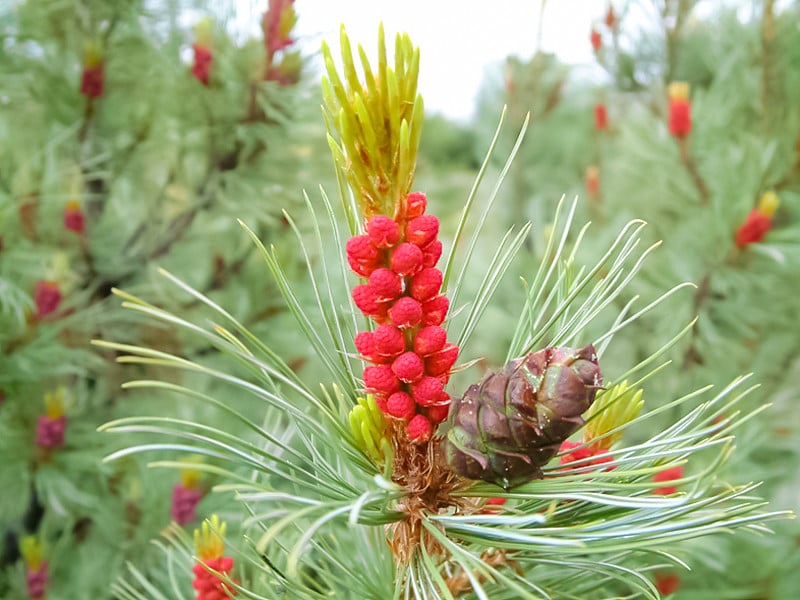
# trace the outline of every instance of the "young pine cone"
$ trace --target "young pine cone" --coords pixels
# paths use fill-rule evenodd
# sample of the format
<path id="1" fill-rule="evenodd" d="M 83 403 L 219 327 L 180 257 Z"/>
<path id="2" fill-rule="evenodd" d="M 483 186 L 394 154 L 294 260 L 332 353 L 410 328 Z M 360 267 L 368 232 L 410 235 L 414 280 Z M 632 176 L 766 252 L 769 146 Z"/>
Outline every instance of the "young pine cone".
<path id="1" fill-rule="evenodd" d="M 561 443 L 583 424 L 581 416 L 591 405 L 602 380 L 594 346 L 590 345 L 580 349 L 552 347 L 529 354 L 525 357 L 511 361 L 501 370 L 488 373 L 480 383 L 471 385 L 461 398 L 453 402 L 449 412 L 444 449 L 445 459 L 452 470 L 464 477 L 496 483 L 506 489 L 543 476 L 541 469 L 558 451 Z"/>

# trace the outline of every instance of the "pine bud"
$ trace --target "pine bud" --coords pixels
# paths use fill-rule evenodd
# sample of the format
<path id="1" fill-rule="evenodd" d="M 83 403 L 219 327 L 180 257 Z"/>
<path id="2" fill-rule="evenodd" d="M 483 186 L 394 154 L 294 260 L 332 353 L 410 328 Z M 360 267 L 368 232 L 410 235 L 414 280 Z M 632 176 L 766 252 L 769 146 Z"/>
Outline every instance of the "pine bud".
<path id="1" fill-rule="evenodd" d="M 404 392 L 396 392 L 388 397 L 387 402 L 387 413 L 394 417 L 405 420 L 409 420 L 416 414 L 416 405 L 412 397 L 408 394 Z"/>
<path id="2" fill-rule="evenodd" d="M 411 394 L 417 404 L 427 407 L 443 402 L 444 385 L 440 378 L 429 376 L 425 376 L 418 381 L 411 384 Z"/>
<path id="3" fill-rule="evenodd" d="M 434 267 L 438 262 L 442 254 L 443 247 L 441 241 L 437 239 L 438 240 L 434 240 L 422 249 L 423 255 L 423 267 Z"/>
<path id="4" fill-rule="evenodd" d="M 401 276 L 408 276 L 416 274 L 422 268 L 424 258 L 422 250 L 417 246 L 408 242 L 398 245 L 392 254 L 390 262 L 391 268 L 394 272 Z"/>
<path id="5" fill-rule="evenodd" d="M 19 552 L 22 556 L 24 563 L 26 574 L 26 582 L 27 594 L 29 598 L 44 598 L 48 581 L 48 563 L 44 559 L 44 555 L 42 546 L 37 537 L 30 535 L 21 537 L 19 545 Z"/>
<path id="6" fill-rule="evenodd" d="M 372 360 L 376 353 L 375 341 L 373 332 L 359 332 L 355 337 L 354 342 L 356 349 L 361 355 L 369 360 Z"/>
<path id="7" fill-rule="evenodd" d="M 433 268 L 424 268 L 412 278 L 410 288 L 411 296 L 420 302 L 424 302 L 431 299 L 438 294 L 441 288 L 443 279 L 443 274 L 439 269 Z"/>
<path id="8" fill-rule="evenodd" d="M 396 299 L 402 292 L 402 282 L 400 276 L 390 269 L 382 267 L 374 270 L 369 276 L 369 284 L 379 297 L 381 301 L 388 301 Z"/>
<path id="9" fill-rule="evenodd" d="M 375 263 L 371 263 L 364 261 L 358 261 L 348 256 L 347 258 L 348 264 L 353 272 L 357 275 L 361 277 L 367 278 L 373 272 L 376 267 Z"/>
<path id="10" fill-rule="evenodd" d="M 428 441 L 430 439 L 432 432 L 432 426 L 430 420 L 422 414 L 416 414 L 409 422 L 406 429 L 408 437 L 413 441 L 422 442 Z"/>
<path id="11" fill-rule="evenodd" d="M 423 317 L 423 307 L 418 301 L 410 297 L 405 296 L 399 298 L 388 311 L 389 318 L 394 325 L 400 328 L 406 328 L 413 327 L 419 324 Z"/>
<path id="12" fill-rule="evenodd" d="M 352 292 L 352 296 L 355 304 L 364 314 L 372 316 L 380 313 L 381 305 L 381 297 L 373 287 L 368 284 L 362 284 L 353 288 Z"/>
<path id="13" fill-rule="evenodd" d="M 427 407 L 426 414 L 430 421 L 434 424 L 438 424 L 444 421 L 448 416 L 450 405 L 447 403 L 443 403 Z"/>
<path id="14" fill-rule="evenodd" d="M 412 192 L 407 195 L 406 217 L 410 219 L 421 216 L 424 214 L 427 207 L 427 200 L 425 194 L 421 192 Z"/>
<path id="15" fill-rule="evenodd" d="M 622 435 L 622 431 L 611 432 L 622 428 L 638 416 L 643 405 L 643 390 L 639 389 L 629 388 L 626 380 L 612 387 L 599 391 L 596 395 L 594 403 L 586 414 L 587 424 L 583 431 L 583 440 L 592 444 L 590 449 L 595 452 L 602 450 L 608 450 Z"/>
<path id="16" fill-rule="evenodd" d="M 446 330 L 439 326 L 430 326 L 421 328 L 418 332 L 414 340 L 414 351 L 421 356 L 427 356 L 442 349 L 446 342 Z"/>
<path id="17" fill-rule="evenodd" d="M 486 514 L 497 514 L 502 511 L 502 507 L 507 503 L 507 499 L 503 497 L 493 497 L 486 500 L 484 507 L 481 511 L 481 513 Z"/>
<path id="18" fill-rule="evenodd" d="M 458 357 L 459 351 L 459 347 L 452 344 L 447 344 L 444 348 L 437 352 L 432 354 L 425 359 L 425 372 L 429 375 L 438 376 L 447 374 L 455 363 Z"/>
<path id="19" fill-rule="evenodd" d="M 394 374 L 402 381 L 408 383 L 417 381 L 422 378 L 425 368 L 423 361 L 415 352 L 405 352 L 396 358 L 392 364 L 391 368 Z"/>
<path id="20" fill-rule="evenodd" d="M 346 244 L 346 252 L 348 259 L 352 259 L 359 262 L 373 262 L 377 261 L 378 255 L 378 250 L 372 244 L 368 235 L 360 235 L 349 238 Z"/>
<path id="21" fill-rule="evenodd" d="M 395 326 L 388 324 L 384 324 L 375 329 L 373 336 L 375 353 L 384 357 L 394 357 L 402 353 L 405 349 L 405 339 L 401 331 Z"/>
<path id="22" fill-rule="evenodd" d="M 432 298 L 422 304 L 422 324 L 426 326 L 433 326 L 440 325 L 444 322 L 449 306 L 449 299 L 443 295 Z"/>
<path id="23" fill-rule="evenodd" d="M 369 220 L 366 227 L 368 236 L 373 245 L 377 248 L 388 248 L 394 246 L 400 240 L 400 229 L 398 223 L 389 217 L 382 215 L 376 215 Z"/>
<path id="24" fill-rule="evenodd" d="M 425 215 L 411 219 L 408 223 L 406 231 L 406 241 L 414 244 L 422 248 L 429 244 L 438 236 L 439 230 L 439 221 L 437 217 L 433 215 Z"/>
<path id="25" fill-rule="evenodd" d="M 480 383 L 470 386 L 462 397 L 454 402 L 449 415 L 450 425 L 444 445 L 446 459 L 453 470 L 465 477 L 496 483 L 507 488 L 543 476 L 541 469 L 558 451 L 561 443 L 583 424 L 581 416 L 591 405 L 601 378 L 594 347 L 578 349 L 552 347 L 509 362 L 502 370 L 488 373 Z"/>
<path id="26" fill-rule="evenodd" d="M 376 366 L 369 366 L 364 369 L 363 376 L 365 386 L 368 390 L 389 395 L 400 390 L 400 382 L 393 372 L 391 367 L 387 365 L 378 365 Z"/>
<path id="27" fill-rule="evenodd" d="M 387 410 L 385 397 L 383 401 L 383 406 L 379 406 L 377 402 L 373 400 L 373 396 L 357 397 L 357 403 L 351 410 L 348 416 L 348 420 L 353 438 L 356 444 L 378 464 L 384 464 L 386 459 L 382 442 L 386 435 L 387 423 L 383 415 Z"/>
<path id="28" fill-rule="evenodd" d="M 230 575 L 234 566 L 234 560 L 230 557 L 221 556 L 213 558 L 207 558 L 202 561 L 205 565 L 196 564 L 192 569 L 195 577 L 192 583 L 193 587 L 197 592 L 197 600 L 224 600 L 234 597 L 237 593 L 236 589 L 225 583 L 215 572 L 225 575 Z"/>

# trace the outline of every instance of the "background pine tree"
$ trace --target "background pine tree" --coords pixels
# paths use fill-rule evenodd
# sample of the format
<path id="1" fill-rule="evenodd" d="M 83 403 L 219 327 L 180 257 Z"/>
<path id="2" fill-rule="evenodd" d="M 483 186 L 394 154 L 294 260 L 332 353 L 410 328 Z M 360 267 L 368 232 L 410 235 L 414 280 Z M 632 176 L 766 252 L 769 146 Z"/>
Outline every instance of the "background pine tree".
<path id="1" fill-rule="evenodd" d="M 222 303 L 267 339 L 292 339 L 274 324 L 284 318 L 272 299 L 275 289 L 254 271 L 254 247 L 231 232 L 240 230 L 232 214 L 246 219 L 264 239 L 280 239 L 288 229 L 281 210 L 297 202 L 298 179 L 311 164 L 304 148 L 294 142 L 301 60 L 291 29 L 295 21 L 290 3 L 276 4 L 261 23 L 246 24 L 260 36 L 248 37 L 234 27 L 235 3 L 209 3 L 73 0 L 10 2 L 0 8 L 0 218 L 0 529 L 0 597 L 39 597 L 34 579 L 45 573 L 47 598 L 110 597 L 109 588 L 126 561 L 135 559 L 145 570 L 154 558 L 150 542 L 170 521 L 170 497 L 179 478 L 152 472 L 136 457 L 109 466 L 100 462 L 117 444 L 95 431 L 105 421 L 159 406 L 187 419 L 201 418 L 200 410 L 178 405 L 172 399 L 119 388 L 132 371 L 113 365 L 114 354 L 89 349 L 92 337 L 108 337 L 166 345 L 213 363 L 216 359 L 209 346 L 182 338 L 170 325 L 155 326 L 128 316 L 110 296 L 114 286 L 146 293 L 156 302 L 187 314 L 203 312 L 199 302 L 163 295 L 157 267 L 188 272 L 191 283 Z M 210 490 L 213 478 L 192 482 L 194 499 L 171 516 L 192 524 L 196 501 Z M 133 372 L 156 379 L 163 374 L 156 364 Z M 203 500 L 197 514 L 205 515 L 214 500 Z M 185 381 L 189 376 L 169 376 L 173 382 Z M 298 362 L 305 351 L 296 345 Z"/>

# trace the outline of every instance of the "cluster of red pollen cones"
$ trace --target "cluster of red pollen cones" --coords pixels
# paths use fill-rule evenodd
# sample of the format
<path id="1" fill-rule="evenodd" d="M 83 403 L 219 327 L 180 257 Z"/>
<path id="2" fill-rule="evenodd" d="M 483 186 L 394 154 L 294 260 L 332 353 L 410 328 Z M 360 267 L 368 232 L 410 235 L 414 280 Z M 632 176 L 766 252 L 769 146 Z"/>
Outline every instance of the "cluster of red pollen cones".
<path id="1" fill-rule="evenodd" d="M 440 293 L 444 275 L 436 266 L 442 254 L 442 245 L 438 238 L 439 224 L 437 217 L 425 213 L 428 204 L 424 194 L 415 192 L 407 195 L 405 218 L 401 221 L 382 215 L 373 216 L 366 222 L 365 233 L 349 239 L 346 246 L 348 264 L 357 275 L 368 280 L 352 289 L 352 297 L 357 307 L 377 325 L 372 331 L 359 332 L 355 339 L 355 345 L 362 358 L 371 364 L 364 369 L 363 376 L 365 390 L 374 395 L 377 404 L 386 416 L 403 422 L 409 439 L 420 442 L 429 440 L 436 425 L 447 417 L 451 397 L 444 390 L 459 352 L 458 347 L 447 341 L 447 334 L 442 326 L 449 308 L 448 298 Z"/>

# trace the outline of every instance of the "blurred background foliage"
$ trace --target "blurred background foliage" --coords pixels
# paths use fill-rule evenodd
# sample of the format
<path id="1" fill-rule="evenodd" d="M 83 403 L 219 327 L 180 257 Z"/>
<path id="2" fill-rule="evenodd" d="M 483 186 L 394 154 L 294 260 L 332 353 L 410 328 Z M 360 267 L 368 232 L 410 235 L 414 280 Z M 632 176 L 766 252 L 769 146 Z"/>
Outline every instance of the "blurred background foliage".
<path id="1" fill-rule="evenodd" d="M 156 328 L 121 310 L 111 288 L 122 288 L 180 315 L 205 315 L 199 302 L 169 293 L 155 273 L 162 266 L 212 298 L 273 346 L 290 349 L 291 366 L 314 381 L 322 370 L 282 306 L 237 218 L 246 222 L 268 246 L 275 245 L 299 282 L 302 268 L 283 209 L 291 212 L 304 231 L 303 188 L 314 198 L 319 184 L 333 194 L 336 183 L 324 136 L 314 49 L 300 55 L 288 10 L 303 15 L 303 2 L 264 2 L 261 23 L 242 29 L 236 1 L 29 0 L 0 6 L 0 316 L 0 598 L 32 598 L 31 562 L 18 553 L 21 538 L 36 536 L 48 565 L 48 598 L 109 597 L 109 584 L 130 560 L 143 572 L 159 564 L 149 544 L 169 523 L 177 474 L 150 469 L 134 457 L 107 465 L 100 460 L 125 442 L 98 434 L 95 427 L 113 418 L 153 412 L 203 422 L 220 416 L 170 397 L 119 388 L 125 379 L 176 377 L 164 371 L 115 364 L 113 354 L 89 348 L 94 337 L 169 348 L 203 364 L 236 370 L 229 360 L 165 327 Z M 668 300 L 671 319 L 644 318 L 617 339 L 606 369 L 615 370 L 614 355 L 645 357 L 671 337 L 677 324 L 699 317 L 692 335 L 671 350 L 671 358 L 682 367 L 682 377 L 656 377 L 644 386 L 678 396 L 709 382 L 721 387 L 738 374 L 753 371 L 761 387 L 748 400 L 753 406 L 772 405 L 740 432 L 737 457 L 728 468 L 731 481 L 766 480 L 761 492 L 779 509 L 800 506 L 799 384 L 800 308 L 797 291 L 800 259 L 800 3 L 620 0 L 602 9 L 585 43 L 595 45 L 595 64 L 574 66 L 538 49 L 535 35 L 527 56 L 514 56 L 488 70 L 472 122 L 455 122 L 435 113 L 425 118 L 415 187 L 424 191 L 441 219 L 445 246 L 505 104 L 509 122 L 489 170 L 498 173 L 528 112 L 533 120 L 489 224 L 500 236 L 511 223 L 534 222 L 531 240 L 476 334 L 484 365 L 501 365 L 516 319 L 516 306 L 504 303 L 541 257 L 560 196 L 580 196 L 578 221 L 593 221 L 581 252 L 599 253 L 631 217 L 647 220 L 649 241 L 663 240 L 634 289 L 647 302 L 681 280 L 697 285 Z M 675 598 L 782 599 L 800 597 L 800 528 L 783 521 L 775 535 L 716 537 L 687 544 L 682 551 L 693 569 L 680 575 Z M 776 192 L 780 202 L 764 239 L 739 247 L 735 236 L 766 192 Z M 677 80 L 689 83 L 692 124 L 687 136 L 670 135 L 668 86 Z M 41 423 L 57 420 L 43 399 L 63 388 L 63 443 L 44 440 Z M 207 494 L 213 480 L 193 484 L 201 491 L 197 515 L 239 510 L 224 494 Z M 188 373 L 192 387 L 232 405 L 258 423 L 260 407 L 222 396 L 213 384 Z"/>

